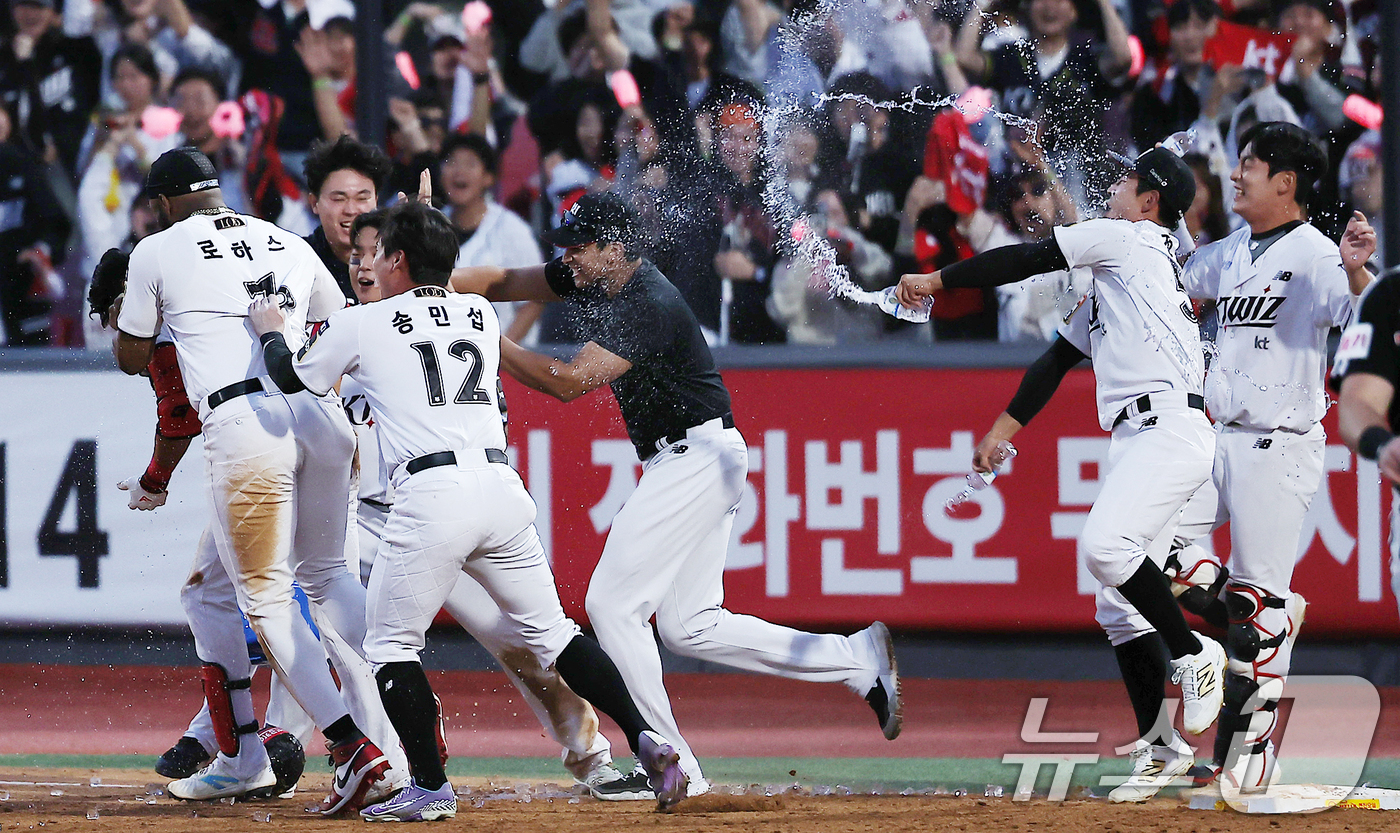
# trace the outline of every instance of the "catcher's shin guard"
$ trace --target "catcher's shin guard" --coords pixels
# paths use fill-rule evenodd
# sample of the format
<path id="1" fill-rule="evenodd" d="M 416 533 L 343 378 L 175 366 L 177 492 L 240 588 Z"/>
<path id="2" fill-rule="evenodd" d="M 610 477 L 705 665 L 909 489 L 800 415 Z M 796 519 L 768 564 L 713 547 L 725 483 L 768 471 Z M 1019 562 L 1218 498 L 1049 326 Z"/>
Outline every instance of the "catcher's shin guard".
<path id="1" fill-rule="evenodd" d="M 204 663 L 201 670 L 205 697 L 208 704 L 214 731 L 221 752 L 230 757 L 236 756 L 240 748 L 240 736 L 257 732 L 259 727 L 256 721 L 241 725 L 237 725 L 230 692 L 251 689 L 251 679 L 229 681 L 224 667 L 216 663 Z"/>
<path id="2" fill-rule="evenodd" d="M 1229 571 L 1219 563 L 1215 556 L 1197 545 L 1193 544 L 1179 549 L 1174 549 L 1163 564 L 1163 570 L 1171 582 L 1171 590 L 1183 609 L 1203 618 L 1209 623 L 1218 627 L 1225 628 L 1228 622 L 1226 610 L 1220 598 L 1229 578 Z"/>
<path id="3" fill-rule="evenodd" d="M 1224 700 L 1215 747 L 1215 760 L 1229 769 L 1239 756 L 1263 753 L 1276 728 L 1278 703 L 1291 662 L 1291 635 L 1300 623 L 1292 621 L 1287 610 L 1287 601 L 1241 583 L 1229 582 L 1225 596 L 1230 618 L 1226 641 L 1229 663 Z"/>

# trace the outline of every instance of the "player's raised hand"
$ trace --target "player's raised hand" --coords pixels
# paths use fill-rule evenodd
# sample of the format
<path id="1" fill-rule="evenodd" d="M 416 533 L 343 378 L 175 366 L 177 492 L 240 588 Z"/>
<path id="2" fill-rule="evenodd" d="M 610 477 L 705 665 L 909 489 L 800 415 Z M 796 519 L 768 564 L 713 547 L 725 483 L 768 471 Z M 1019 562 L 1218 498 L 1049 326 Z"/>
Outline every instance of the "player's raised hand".
<path id="1" fill-rule="evenodd" d="M 1374 229 L 1361 211 L 1354 211 L 1343 235 L 1339 246 L 1344 266 L 1349 273 L 1363 267 L 1375 253 L 1377 245 L 1377 237 Z"/>
<path id="2" fill-rule="evenodd" d="M 272 297 L 261 297 L 254 300 L 249 306 L 248 315 L 249 321 L 255 333 L 259 336 L 269 333 L 282 331 L 285 321 L 285 317 L 280 307 L 279 299 Z"/>
<path id="3" fill-rule="evenodd" d="M 922 309 L 933 292 L 942 287 L 941 272 L 935 272 L 926 274 L 903 274 L 896 288 L 895 296 L 902 306 L 915 310 Z"/>
<path id="4" fill-rule="evenodd" d="M 129 509 L 136 510 L 150 511 L 164 505 L 168 495 L 167 491 L 155 492 L 149 492 L 140 484 L 141 476 L 135 476 L 119 483 L 118 488 L 129 493 Z"/>

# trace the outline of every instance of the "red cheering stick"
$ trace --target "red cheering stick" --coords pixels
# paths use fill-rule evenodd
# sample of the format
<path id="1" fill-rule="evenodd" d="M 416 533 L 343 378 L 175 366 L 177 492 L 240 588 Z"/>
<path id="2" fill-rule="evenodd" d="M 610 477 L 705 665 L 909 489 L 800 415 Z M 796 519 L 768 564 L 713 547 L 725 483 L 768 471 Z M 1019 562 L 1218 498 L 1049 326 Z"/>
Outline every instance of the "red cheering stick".
<path id="1" fill-rule="evenodd" d="M 614 94 L 620 108 L 626 110 L 640 104 L 641 98 L 639 87 L 633 75 L 627 69 L 622 69 L 609 74 L 607 78 L 608 85 Z"/>
<path id="2" fill-rule="evenodd" d="M 486 28 L 492 21 L 492 12 L 489 6 L 481 0 L 473 0 L 465 5 L 462 12 L 462 23 L 467 34 L 477 34 Z"/>
<path id="3" fill-rule="evenodd" d="M 1358 94 L 1352 94 L 1345 99 L 1342 109 L 1344 115 L 1367 129 L 1374 130 L 1379 129 L 1383 120 L 1383 108 L 1378 104 Z"/>

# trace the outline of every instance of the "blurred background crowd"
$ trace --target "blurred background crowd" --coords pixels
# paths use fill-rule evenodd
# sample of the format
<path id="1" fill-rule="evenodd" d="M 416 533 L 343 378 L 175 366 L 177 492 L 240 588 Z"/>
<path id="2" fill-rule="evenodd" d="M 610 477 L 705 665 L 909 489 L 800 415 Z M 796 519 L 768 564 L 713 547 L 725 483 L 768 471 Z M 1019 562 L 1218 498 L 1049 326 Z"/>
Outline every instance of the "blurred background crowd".
<path id="1" fill-rule="evenodd" d="M 835 344 L 888 340 L 1045 340 L 1086 287 L 1066 272 L 1000 290 L 951 290 L 938 297 L 930 324 L 912 325 L 828 296 L 827 273 L 794 256 L 797 232 L 823 234 L 853 279 L 868 290 L 890 286 L 905 271 L 929 271 L 988 248 L 1045 237 L 1052 226 L 1092 216 L 1117 171 L 1108 150 L 1132 155 L 1187 130 L 1198 194 L 1185 223 L 1198 244 L 1221 238 L 1241 223 L 1230 211 L 1237 136 L 1257 120 L 1302 124 L 1325 143 L 1332 165 L 1311 206 L 1313 222 L 1335 238 L 1354 207 L 1380 227 L 1379 8 L 1383 0 L 771 0 L 481 0 L 469 3 L 383 1 L 389 129 L 381 156 L 362 161 L 374 192 L 353 193 L 304 163 L 315 146 L 356 132 L 356 8 L 349 0 L 8 0 L 0 54 L 0 294 L 4 343 L 107 347 L 81 308 L 88 276 L 107 247 L 131 247 L 154 226 L 140 191 L 148 164 L 171 146 L 195 145 L 215 161 L 228 204 L 303 234 L 342 250 L 349 216 L 418 189 L 419 172 L 431 171 L 434 198 L 463 240 L 458 264 L 523 265 L 550 257 L 537 238 L 584 192 L 613 189 L 631 199 L 648 231 L 648 254 L 679 288 L 714 342 Z M 569 321 L 523 309 L 509 311 L 512 335 L 528 340 L 570 341 Z M 799 230 L 774 220 L 794 213 L 806 217 Z"/>

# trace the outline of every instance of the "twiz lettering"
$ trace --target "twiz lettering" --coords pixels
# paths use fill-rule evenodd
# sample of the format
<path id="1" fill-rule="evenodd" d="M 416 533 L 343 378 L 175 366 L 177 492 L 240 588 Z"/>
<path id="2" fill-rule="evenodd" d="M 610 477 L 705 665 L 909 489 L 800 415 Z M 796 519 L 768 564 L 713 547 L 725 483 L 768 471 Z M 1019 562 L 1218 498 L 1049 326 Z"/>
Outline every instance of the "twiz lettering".
<path id="1" fill-rule="evenodd" d="M 1218 306 L 1221 325 L 1229 326 L 1273 328 L 1276 324 L 1279 310 L 1287 296 L 1238 296 L 1222 298 Z"/>

